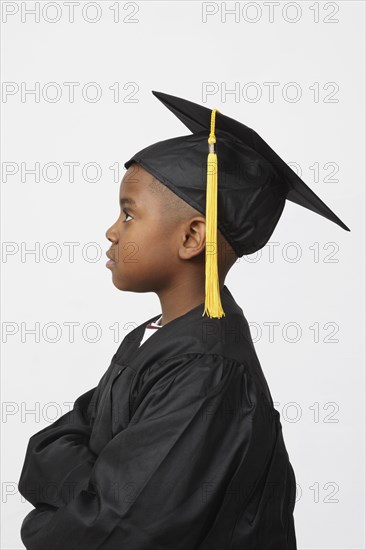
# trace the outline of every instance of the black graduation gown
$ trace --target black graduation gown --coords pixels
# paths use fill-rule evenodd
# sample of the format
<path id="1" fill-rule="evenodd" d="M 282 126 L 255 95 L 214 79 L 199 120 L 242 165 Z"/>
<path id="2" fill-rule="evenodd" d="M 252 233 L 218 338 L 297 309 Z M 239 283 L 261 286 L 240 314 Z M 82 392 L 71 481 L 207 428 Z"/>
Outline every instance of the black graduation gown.
<path id="1" fill-rule="evenodd" d="M 123 340 L 98 385 L 78 398 L 72 410 L 30 438 L 19 483 L 19 491 L 35 508 L 25 517 L 21 526 L 21 538 L 27 550 L 297 550 L 293 514 L 296 492 L 296 480 L 283 439 L 281 422 L 255 351 L 247 321 L 228 288 L 224 285 L 221 296 L 225 317 L 212 319 L 202 315 L 203 303 L 160 328 L 139 347 L 147 322 L 158 320 L 159 314 L 132 330 Z"/>

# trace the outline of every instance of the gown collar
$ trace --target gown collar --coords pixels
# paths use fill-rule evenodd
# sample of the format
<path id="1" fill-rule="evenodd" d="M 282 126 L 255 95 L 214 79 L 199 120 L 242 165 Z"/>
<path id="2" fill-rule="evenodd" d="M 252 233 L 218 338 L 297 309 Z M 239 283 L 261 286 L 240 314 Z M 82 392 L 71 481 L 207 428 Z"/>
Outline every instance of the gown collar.
<path id="1" fill-rule="evenodd" d="M 125 361 L 133 358 L 134 361 L 146 352 L 149 353 L 149 350 L 154 348 L 156 343 L 158 345 L 160 340 L 167 340 L 177 330 L 200 317 L 206 322 L 211 318 L 202 316 L 204 305 L 204 301 L 198 305 L 179 317 L 177 317 L 157 330 L 140 346 L 145 330 L 147 324 L 158 320 L 162 314 L 160 313 L 149 319 L 137 327 L 126 336 L 129 343 L 128 351 L 124 350 L 124 357 Z M 235 311 L 243 313 L 226 285 L 224 285 L 221 291 L 221 300 L 226 316 Z M 223 321 L 218 319 L 212 319 L 212 321 Z"/>

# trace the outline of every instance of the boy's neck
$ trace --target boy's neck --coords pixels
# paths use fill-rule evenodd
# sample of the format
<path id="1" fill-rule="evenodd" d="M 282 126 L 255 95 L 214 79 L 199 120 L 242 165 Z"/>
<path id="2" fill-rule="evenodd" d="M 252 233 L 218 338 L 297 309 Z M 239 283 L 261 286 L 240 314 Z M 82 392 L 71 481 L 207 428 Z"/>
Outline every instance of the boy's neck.
<path id="1" fill-rule="evenodd" d="M 160 301 L 162 314 L 158 321 L 161 326 L 163 326 L 175 319 L 187 313 L 199 305 L 205 303 L 205 295 L 204 280 L 202 285 L 190 285 L 184 284 L 169 290 L 157 293 Z M 219 288 L 221 292 L 224 286 L 224 285 L 224 281 Z"/>

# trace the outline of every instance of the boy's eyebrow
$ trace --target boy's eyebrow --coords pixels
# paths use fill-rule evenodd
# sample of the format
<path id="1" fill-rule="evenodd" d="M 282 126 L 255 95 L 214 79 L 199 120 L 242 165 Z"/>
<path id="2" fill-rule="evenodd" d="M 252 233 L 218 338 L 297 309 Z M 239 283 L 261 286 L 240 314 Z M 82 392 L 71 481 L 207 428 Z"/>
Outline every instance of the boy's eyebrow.
<path id="1" fill-rule="evenodd" d="M 121 207 L 126 204 L 132 206 L 137 207 L 137 204 L 134 199 L 133 199 L 129 197 L 125 197 L 121 198 L 120 196 L 119 202 Z"/>

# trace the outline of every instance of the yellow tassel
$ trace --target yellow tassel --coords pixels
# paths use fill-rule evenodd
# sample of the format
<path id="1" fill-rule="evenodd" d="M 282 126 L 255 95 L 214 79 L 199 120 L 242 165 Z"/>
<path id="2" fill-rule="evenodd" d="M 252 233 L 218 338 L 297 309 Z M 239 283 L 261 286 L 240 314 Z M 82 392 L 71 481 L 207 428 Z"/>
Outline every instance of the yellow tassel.
<path id="1" fill-rule="evenodd" d="M 217 156 L 214 149 L 214 144 L 216 143 L 215 130 L 215 121 L 217 109 L 211 111 L 211 123 L 210 134 L 208 139 L 209 151 L 207 162 L 207 177 L 206 200 L 206 239 L 205 262 L 205 307 L 202 316 L 206 314 L 211 318 L 220 318 L 225 315 L 221 303 L 218 273 L 217 225 L 217 205 L 218 183 L 218 167 Z"/>

